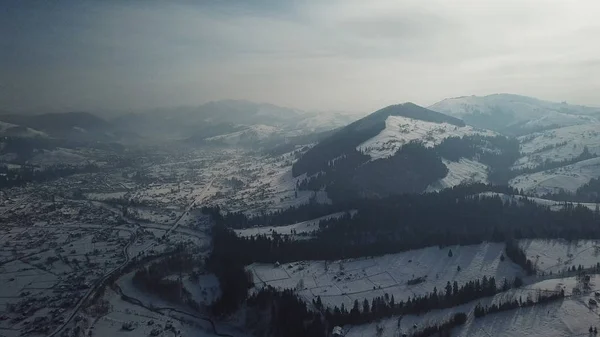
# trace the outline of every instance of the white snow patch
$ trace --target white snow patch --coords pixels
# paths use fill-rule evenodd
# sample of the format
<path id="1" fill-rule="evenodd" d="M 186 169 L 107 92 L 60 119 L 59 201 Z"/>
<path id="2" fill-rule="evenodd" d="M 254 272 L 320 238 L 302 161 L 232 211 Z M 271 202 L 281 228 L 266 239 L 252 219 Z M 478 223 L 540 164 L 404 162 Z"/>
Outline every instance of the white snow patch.
<path id="1" fill-rule="evenodd" d="M 509 185 L 518 189 L 523 189 L 526 193 L 531 194 L 539 195 L 558 192 L 562 190 L 570 192 L 574 192 L 580 187 L 590 181 L 591 179 L 600 177 L 600 157 L 578 162 L 574 164 L 551 170 L 518 176 L 509 181 Z"/>
<path id="2" fill-rule="evenodd" d="M 304 261 L 277 266 L 270 264 L 253 264 L 247 268 L 253 272 L 256 287 L 260 288 L 264 285 L 287 289 L 298 289 L 300 295 L 308 301 L 320 296 L 325 305 L 339 307 L 342 303 L 350 309 L 355 299 L 361 300 L 382 296 L 386 293 L 395 297 L 396 301 L 405 300 L 410 296 L 423 295 L 432 292 L 435 286 L 439 290 L 444 288 L 449 280 L 452 284 L 455 280 L 460 285 L 474 279 L 481 279 L 483 275 L 494 276 L 499 284 L 505 278 L 510 280 L 523 275 L 522 269 L 508 260 L 500 261 L 504 250 L 504 244 L 494 243 L 483 243 L 479 245 L 440 247 L 431 247 L 372 258 L 363 258 L 332 262 L 318 261 Z M 424 282 L 414 285 L 408 285 L 407 281 L 423 276 Z M 449 249 L 453 253 L 450 258 Z M 459 265 L 461 270 L 457 270 Z"/>
<path id="3" fill-rule="evenodd" d="M 472 135 L 493 136 L 497 134 L 488 130 L 481 130 L 468 126 L 461 127 L 447 123 L 437 123 L 418 120 L 400 116 L 390 116 L 385 120 L 386 127 L 376 136 L 364 142 L 357 147 L 357 150 L 362 151 L 369 155 L 374 160 L 388 157 L 393 155 L 404 145 L 412 141 L 421 141 L 425 147 L 432 147 L 439 144 L 445 139 L 451 137 L 459 137 Z"/>
<path id="4" fill-rule="evenodd" d="M 487 165 L 465 158 L 461 158 L 458 162 L 451 161 L 446 159 L 441 160 L 448 169 L 448 173 L 445 177 L 430 185 L 426 191 L 437 191 L 459 185 L 465 183 L 473 183 L 477 182 L 486 183 L 488 182 L 488 169 Z"/>

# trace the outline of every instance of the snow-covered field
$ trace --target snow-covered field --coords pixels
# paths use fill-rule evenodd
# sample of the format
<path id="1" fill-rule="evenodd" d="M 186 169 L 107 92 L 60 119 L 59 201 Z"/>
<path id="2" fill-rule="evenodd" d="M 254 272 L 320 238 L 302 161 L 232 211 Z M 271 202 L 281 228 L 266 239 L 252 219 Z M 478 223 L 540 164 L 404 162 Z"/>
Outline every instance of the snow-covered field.
<path id="1" fill-rule="evenodd" d="M 400 253 L 371 258 L 365 258 L 331 262 L 319 261 L 304 261 L 277 266 L 268 264 L 253 264 L 247 268 L 253 272 L 256 288 L 266 284 L 279 288 L 298 289 L 300 295 L 309 301 L 320 296 L 325 305 L 339 307 L 342 303 L 349 308 L 357 298 L 360 301 L 389 294 L 394 296 L 397 301 L 406 299 L 410 296 L 429 294 L 434 288 L 443 289 L 447 283 L 456 281 L 461 285 L 473 279 L 481 279 L 484 275 L 495 278 L 499 284 L 504 277 L 511 280 L 516 276 L 523 276 L 523 270 L 509 260 L 501 261 L 504 244 L 484 243 L 479 245 L 445 247 L 445 248 L 432 247 Z M 423 283 L 408 286 L 407 281 L 423 277 Z M 451 249 L 452 257 L 448 256 Z"/>
<path id="2" fill-rule="evenodd" d="M 551 170 L 518 176 L 509 181 L 509 185 L 520 190 L 523 189 L 525 193 L 539 195 L 558 192 L 562 190 L 570 192 L 575 192 L 578 188 L 587 183 L 590 179 L 600 177 L 600 157 L 587 160 L 581 161 L 574 164 Z"/>
<path id="3" fill-rule="evenodd" d="M 225 211 L 232 212 L 241 211 L 248 214 L 252 214 L 264 211 L 275 211 L 306 204 L 313 198 L 320 203 L 331 203 L 325 191 L 302 191 L 296 189 L 297 183 L 306 177 L 305 176 L 293 177 L 291 169 L 294 158 L 293 154 L 289 153 L 275 158 L 263 156 L 253 156 L 246 154 L 232 154 L 230 158 L 214 164 L 213 168 L 214 172 L 219 172 L 214 184 L 219 192 L 209 198 L 209 203 L 221 205 Z M 241 185 L 237 187 L 230 187 L 225 181 L 234 178 L 240 181 Z"/>
<path id="4" fill-rule="evenodd" d="M 534 264 L 537 270 L 546 274 L 552 273 L 555 274 L 565 272 L 567 268 L 577 267 L 581 264 L 585 269 L 596 265 L 600 260 L 600 240 L 583 240 L 574 242 L 570 242 L 563 240 L 543 240 L 537 239 L 535 240 L 521 240 L 520 245 L 524 250 L 527 256 Z"/>
<path id="5" fill-rule="evenodd" d="M 327 220 L 340 217 L 347 214 L 347 212 L 338 212 L 314 219 L 284 226 L 270 226 L 250 228 L 238 230 L 234 230 L 238 236 L 245 237 L 260 235 L 270 235 L 277 233 L 282 235 L 301 234 L 309 234 L 319 230 L 319 222 L 323 220 Z M 348 213 L 353 215 L 357 212 L 353 210 Z"/>
<path id="6" fill-rule="evenodd" d="M 591 154 L 600 154 L 600 123 L 587 124 L 572 126 L 549 130 L 519 137 L 519 142 L 521 145 L 521 152 L 523 156 L 514 164 L 514 168 L 534 167 L 547 161 L 559 161 L 572 159 L 580 155 L 586 146 Z"/>
<path id="7" fill-rule="evenodd" d="M 452 330 L 451 336 L 473 336 L 480 337 L 498 336 L 509 337 L 532 336 L 589 336 L 588 331 L 590 326 L 600 327 L 599 319 L 600 310 L 588 304 L 588 299 L 593 297 L 593 291 L 599 289 L 600 277 L 592 275 L 591 290 L 580 295 L 572 295 L 572 291 L 578 282 L 574 277 L 569 278 L 548 280 L 532 284 L 522 288 L 507 291 L 490 298 L 486 298 L 449 309 L 431 311 L 420 316 L 410 315 L 403 316 L 399 327 L 397 317 L 384 319 L 380 322 L 354 326 L 345 327 L 347 337 L 364 337 L 376 335 L 376 326 L 384 327 L 381 337 L 397 337 L 404 333 L 410 333 L 415 330 L 413 326 L 417 326 L 417 330 L 449 319 L 454 313 L 461 312 L 468 314 L 467 323 Z M 473 315 L 473 310 L 477 304 L 487 305 L 504 301 L 521 298 L 525 301 L 529 295 L 534 299 L 538 289 L 553 292 L 563 288 L 567 297 L 563 300 L 541 305 L 492 314 L 476 319 Z"/>
<path id="8" fill-rule="evenodd" d="M 459 137 L 471 135 L 494 136 L 494 132 L 487 130 L 481 130 L 468 126 L 462 127 L 446 123 L 436 123 L 413 119 L 400 116 L 389 116 L 386 120 L 386 125 L 384 130 L 374 137 L 364 142 L 357 147 L 357 150 L 362 151 L 369 155 L 373 159 L 379 159 L 391 156 L 401 147 L 409 142 L 417 140 L 423 142 L 424 146 L 431 147 L 439 144 L 445 139 L 451 137 Z"/>
<path id="9" fill-rule="evenodd" d="M 444 159 L 441 160 L 448 169 L 448 173 L 445 177 L 427 187 L 427 191 L 436 191 L 466 183 L 473 183 L 475 182 L 488 183 L 488 169 L 487 165 L 471 160 L 462 158 L 457 162 L 451 161 Z"/>

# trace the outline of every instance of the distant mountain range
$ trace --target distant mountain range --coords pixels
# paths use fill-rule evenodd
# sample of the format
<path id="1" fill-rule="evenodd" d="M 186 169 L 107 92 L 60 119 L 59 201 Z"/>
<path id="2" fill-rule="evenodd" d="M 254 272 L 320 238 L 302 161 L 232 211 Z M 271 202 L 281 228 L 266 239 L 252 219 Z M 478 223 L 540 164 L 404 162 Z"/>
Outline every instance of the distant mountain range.
<path id="1" fill-rule="evenodd" d="M 429 109 L 462 119 L 469 125 L 488 129 L 509 135 L 517 136 L 537 131 L 560 127 L 600 122 L 600 108 L 597 108 L 544 101 L 534 98 L 510 94 L 495 94 L 486 96 L 466 96 L 446 99 L 432 105 Z"/>
<path id="2" fill-rule="evenodd" d="M 487 96 L 468 96 L 445 99 L 427 108 L 408 103 L 389 106 L 358 120 L 352 114 L 307 112 L 268 104 L 229 100 L 208 103 L 200 106 L 163 109 L 121 115 L 107 120 L 86 112 L 53 113 L 34 115 L 0 114 L 0 136 L 43 140 L 28 148 L 41 148 L 44 141 L 60 139 L 85 143 L 173 141 L 195 146 L 229 146 L 263 149 L 274 155 L 286 153 L 302 148 L 306 150 L 293 165 L 293 175 L 302 181 L 301 188 L 316 190 L 327 189 L 332 196 L 355 195 L 377 196 L 400 193 L 438 190 L 466 182 L 487 182 L 509 184 L 530 193 L 541 194 L 565 191 L 573 192 L 592 178 L 600 177 L 600 167 L 596 159 L 600 153 L 600 108 L 549 102 L 529 97 L 507 94 L 496 94 Z M 59 147 L 69 147 L 62 142 Z"/>
<path id="3" fill-rule="evenodd" d="M 425 108 L 409 103 L 386 107 L 339 130 L 307 151 L 293 166 L 293 174 L 303 181 L 301 188 L 316 190 L 325 189 L 333 199 L 349 196 L 379 196 L 437 190 L 468 182 L 507 184 L 533 194 L 558 193 L 562 191 L 573 192 L 591 179 L 600 176 L 600 166 L 597 158 L 600 154 L 600 109 L 549 102 L 517 95 L 499 94 L 482 97 L 473 96 L 447 99 Z"/>
<path id="4" fill-rule="evenodd" d="M 353 116 L 348 114 L 308 112 L 269 104 L 235 100 L 226 100 L 208 103 L 195 107 L 186 107 L 154 110 L 141 113 L 129 114 L 116 118 L 114 122 L 145 137 L 184 140 L 200 143 L 205 143 L 248 146 L 258 146 L 274 139 L 280 140 L 284 138 L 329 130 L 346 125 L 353 120 Z"/>

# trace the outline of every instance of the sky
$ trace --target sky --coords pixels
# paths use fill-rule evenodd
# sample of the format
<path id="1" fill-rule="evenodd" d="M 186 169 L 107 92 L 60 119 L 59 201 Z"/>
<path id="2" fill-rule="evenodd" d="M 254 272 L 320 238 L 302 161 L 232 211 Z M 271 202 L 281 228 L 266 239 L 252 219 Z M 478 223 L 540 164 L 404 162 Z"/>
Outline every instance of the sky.
<path id="1" fill-rule="evenodd" d="M 600 2 L 596 0 L 280 0 L 115 1 L 20 1 L 6 0 L 0 7 L 0 111 L 71 111 L 134 110 L 173 106 L 191 106 L 222 99 L 242 99 L 310 110 L 331 111 L 373 111 L 383 106 L 409 101 L 426 106 L 448 97 L 502 93 L 515 93 L 555 101 L 600 106 L 600 42 Z"/>

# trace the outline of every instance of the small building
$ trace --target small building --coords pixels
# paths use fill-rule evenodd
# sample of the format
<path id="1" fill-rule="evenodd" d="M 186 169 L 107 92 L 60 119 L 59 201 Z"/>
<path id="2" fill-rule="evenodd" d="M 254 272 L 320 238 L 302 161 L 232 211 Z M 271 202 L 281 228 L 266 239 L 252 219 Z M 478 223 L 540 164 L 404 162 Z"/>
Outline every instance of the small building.
<path id="1" fill-rule="evenodd" d="M 336 326 L 333 328 L 332 335 L 334 337 L 342 337 L 344 336 L 344 332 L 342 328 L 340 326 Z"/>

